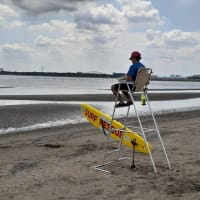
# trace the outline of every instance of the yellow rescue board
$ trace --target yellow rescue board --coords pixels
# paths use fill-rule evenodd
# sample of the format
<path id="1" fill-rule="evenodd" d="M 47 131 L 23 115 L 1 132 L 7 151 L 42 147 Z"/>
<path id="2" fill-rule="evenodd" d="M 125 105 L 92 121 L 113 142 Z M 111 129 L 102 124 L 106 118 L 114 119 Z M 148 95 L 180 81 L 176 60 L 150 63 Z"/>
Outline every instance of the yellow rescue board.
<path id="1" fill-rule="evenodd" d="M 121 139 L 123 135 L 122 144 L 123 144 L 128 147 L 132 149 L 133 149 L 133 145 L 131 141 L 132 141 L 136 140 L 137 145 L 135 146 L 135 150 L 139 152 L 145 153 L 149 153 L 148 150 L 147 146 L 144 140 L 140 135 L 128 128 L 125 129 L 125 133 L 124 130 L 119 130 L 124 128 L 124 125 L 116 120 L 113 120 L 112 125 L 112 129 L 111 138 L 116 139 Z M 111 116 L 110 116 L 106 114 L 87 104 L 82 104 L 81 107 L 82 115 L 93 125 L 97 128 L 104 132 L 105 135 L 109 134 L 110 128 L 110 124 L 112 119 Z M 151 144 L 148 143 L 148 145 L 151 152 L 152 148 Z"/>

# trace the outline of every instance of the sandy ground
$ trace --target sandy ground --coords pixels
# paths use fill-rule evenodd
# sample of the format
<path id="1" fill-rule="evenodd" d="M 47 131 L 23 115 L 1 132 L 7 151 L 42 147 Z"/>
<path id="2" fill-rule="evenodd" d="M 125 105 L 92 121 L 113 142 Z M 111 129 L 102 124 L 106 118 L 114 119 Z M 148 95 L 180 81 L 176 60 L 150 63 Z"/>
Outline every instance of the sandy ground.
<path id="1" fill-rule="evenodd" d="M 158 140 L 155 134 L 149 135 L 148 140 L 152 143 L 154 148 L 153 153 L 158 171 L 154 173 L 151 161 L 148 155 L 137 153 L 135 159 L 136 169 L 130 169 L 132 160 L 117 161 L 106 167 L 113 174 L 109 174 L 94 170 L 93 166 L 100 163 L 103 155 L 105 139 L 104 135 L 88 123 L 39 130 L 35 131 L 23 132 L 16 134 L 9 134 L 0 136 L 0 200 L 59 200 L 63 199 L 72 200 L 103 200 L 107 199 L 112 200 L 129 200 L 133 199 L 164 200 L 186 200 L 190 199 L 195 200 L 200 200 L 200 122 L 200 111 L 190 111 L 192 112 L 173 113 L 156 116 L 160 131 L 173 169 L 169 170 Z M 128 156 L 132 155 L 131 149 L 123 148 L 123 154 Z"/>

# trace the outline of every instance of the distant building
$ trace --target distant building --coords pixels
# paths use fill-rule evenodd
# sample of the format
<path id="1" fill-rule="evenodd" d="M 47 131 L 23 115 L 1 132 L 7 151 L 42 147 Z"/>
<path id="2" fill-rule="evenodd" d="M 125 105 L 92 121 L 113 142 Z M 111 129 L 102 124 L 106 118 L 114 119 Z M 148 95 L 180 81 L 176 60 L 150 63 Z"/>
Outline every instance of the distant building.
<path id="1" fill-rule="evenodd" d="M 181 78 L 181 75 L 172 74 L 171 73 L 170 78 Z"/>
<path id="2" fill-rule="evenodd" d="M 191 76 L 187 77 L 187 78 L 192 80 L 192 79 L 196 80 L 200 80 L 200 75 L 195 75 Z"/>

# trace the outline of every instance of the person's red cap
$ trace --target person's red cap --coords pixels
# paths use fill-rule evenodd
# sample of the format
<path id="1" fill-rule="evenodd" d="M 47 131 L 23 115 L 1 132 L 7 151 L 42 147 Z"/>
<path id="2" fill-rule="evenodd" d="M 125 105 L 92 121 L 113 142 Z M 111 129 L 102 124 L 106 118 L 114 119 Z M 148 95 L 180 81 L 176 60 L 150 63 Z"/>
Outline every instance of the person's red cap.
<path id="1" fill-rule="evenodd" d="M 136 51 L 133 51 L 131 54 L 130 58 L 128 59 L 130 59 L 134 58 L 132 57 L 139 58 L 140 60 L 141 56 L 140 52 Z"/>

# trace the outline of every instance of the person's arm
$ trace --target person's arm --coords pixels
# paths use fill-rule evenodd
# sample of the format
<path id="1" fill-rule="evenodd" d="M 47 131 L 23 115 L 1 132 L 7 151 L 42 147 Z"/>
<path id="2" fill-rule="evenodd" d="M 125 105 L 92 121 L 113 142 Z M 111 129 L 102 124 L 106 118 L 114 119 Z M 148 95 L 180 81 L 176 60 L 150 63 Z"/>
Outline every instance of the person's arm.
<path id="1" fill-rule="evenodd" d="M 124 80 L 125 81 L 131 81 L 132 80 L 131 76 L 127 75 L 123 76 L 125 77 L 121 77 L 117 80 L 122 81 Z"/>
<path id="2" fill-rule="evenodd" d="M 126 76 L 126 81 L 132 81 L 132 77 L 129 75 Z"/>

